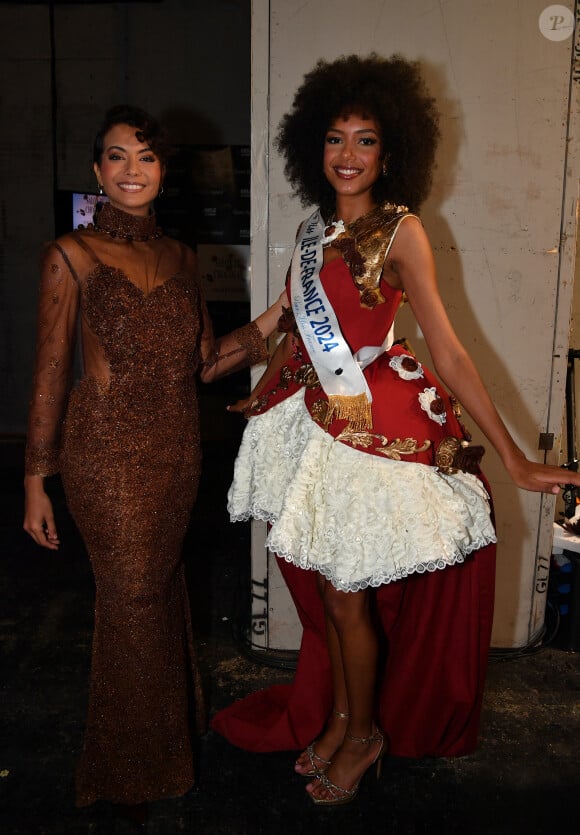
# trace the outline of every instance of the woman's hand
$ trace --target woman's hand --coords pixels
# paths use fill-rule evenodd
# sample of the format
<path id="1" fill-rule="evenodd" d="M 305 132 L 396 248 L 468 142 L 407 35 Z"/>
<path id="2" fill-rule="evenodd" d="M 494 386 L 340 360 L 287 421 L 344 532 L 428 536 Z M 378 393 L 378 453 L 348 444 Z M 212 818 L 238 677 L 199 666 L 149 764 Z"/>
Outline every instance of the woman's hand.
<path id="1" fill-rule="evenodd" d="M 227 406 L 226 410 L 233 413 L 240 413 L 244 414 L 251 406 L 254 398 L 250 397 L 236 401 L 236 402 Z"/>
<path id="2" fill-rule="evenodd" d="M 25 514 L 23 528 L 34 540 L 37 544 L 51 550 L 57 550 L 60 544 L 55 524 L 52 503 L 44 489 L 42 476 L 26 476 L 25 481 Z"/>
<path id="3" fill-rule="evenodd" d="M 516 456 L 506 467 L 511 478 L 518 487 L 531 491 L 558 494 L 565 484 L 572 484 L 580 488 L 580 474 L 560 467 L 533 462 L 522 456 Z"/>

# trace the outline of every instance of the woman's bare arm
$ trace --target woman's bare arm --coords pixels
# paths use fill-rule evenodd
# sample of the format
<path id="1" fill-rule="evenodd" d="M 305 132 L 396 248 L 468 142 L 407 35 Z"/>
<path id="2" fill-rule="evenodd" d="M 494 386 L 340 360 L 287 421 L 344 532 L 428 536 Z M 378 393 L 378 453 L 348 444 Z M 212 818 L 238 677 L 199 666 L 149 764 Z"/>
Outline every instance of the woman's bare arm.
<path id="1" fill-rule="evenodd" d="M 474 364 L 458 338 L 449 320 L 438 290 L 434 260 L 430 244 L 421 224 L 415 217 L 409 217 L 399 228 L 385 267 L 385 278 L 391 285 L 403 287 L 427 344 L 438 376 L 462 404 L 497 451 L 508 473 L 517 486 L 528 490 L 558 493 L 560 484 L 565 481 L 580 486 L 580 475 L 566 471 L 565 475 L 561 468 L 529 461 L 515 442 L 496 409 Z"/>

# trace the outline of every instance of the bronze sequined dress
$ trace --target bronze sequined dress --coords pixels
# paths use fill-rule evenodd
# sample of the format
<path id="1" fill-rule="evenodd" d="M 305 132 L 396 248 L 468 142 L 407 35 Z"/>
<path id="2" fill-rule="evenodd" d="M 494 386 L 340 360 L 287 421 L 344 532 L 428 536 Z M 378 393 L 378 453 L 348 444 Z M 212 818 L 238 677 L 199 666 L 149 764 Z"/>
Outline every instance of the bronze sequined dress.
<path id="1" fill-rule="evenodd" d="M 210 325 L 195 277 L 195 256 L 186 246 L 160 235 L 153 216 L 139 219 L 106 204 L 98 216 L 98 229 L 89 227 L 64 236 L 47 248 L 43 261 L 40 297 L 36 372 L 29 422 L 26 469 L 29 474 L 49 475 L 61 471 L 68 505 L 89 552 L 96 582 L 96 604 L 89 709 L 84 746 L 77 771 L 77 802 L 80 807 L 101 799 L 131 804 L 184 793 L 194 783 L 191 734 L 205 726 L 181 553 L 182 543 L 197 490 L 200 468 L 200 444 L 195 379 L 203 330 Z M 76 330 L 80 331 L 83 377 L 68 397 Z"/>

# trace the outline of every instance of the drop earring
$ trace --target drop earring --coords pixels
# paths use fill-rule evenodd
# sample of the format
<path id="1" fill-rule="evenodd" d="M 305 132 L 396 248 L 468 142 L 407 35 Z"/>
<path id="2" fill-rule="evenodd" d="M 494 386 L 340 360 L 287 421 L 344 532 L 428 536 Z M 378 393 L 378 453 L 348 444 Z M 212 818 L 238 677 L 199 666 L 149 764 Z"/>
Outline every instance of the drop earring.
<path id="1" fill-rule="evenodd" d="M 105 193 L 104 192 L 103 187 L 101 183 L 98 183 L 98 195 L 101 196 Z"/>

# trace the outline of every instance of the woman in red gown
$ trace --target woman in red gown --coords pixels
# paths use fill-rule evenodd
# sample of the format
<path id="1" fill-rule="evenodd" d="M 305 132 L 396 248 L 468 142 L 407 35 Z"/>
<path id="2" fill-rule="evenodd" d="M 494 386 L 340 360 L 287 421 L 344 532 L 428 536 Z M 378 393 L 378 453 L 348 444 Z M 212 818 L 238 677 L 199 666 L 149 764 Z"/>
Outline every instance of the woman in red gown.
<path id="1" fill-rule="evenodd" d="M 475 748 L 493 614 L 495 539 L 489 491 L 478 464 L 484 449 L 472 446 L 460 419 L 460 401 L 500 455 L 510 477 L 523 489 L 557 492 L 562 470 L 528 461 L 501 420 L 473 364 L 453 330 L 438 292 L 432 251 L 417 212 L 428 192 L 438 134 L 437 114 L 416 66 L 402 59 L 348 56 L 332 63 L 320 62 L 306 77 L 280 127 L 277 145 L 286 158 L 286 173 L 304 203 L 320 206 L 299 229 L 287 287 L 289 305 L 280 327 L 287 332 L 250 401 L 235 406 L 249 416 L 229 495 L 231 519 L 259 518 L 271 523 L 267 544 L 276 554 L 305 628 L 294 684 L 257 693 L 215 715 L 212 726 L 234 743 L 251 750 L 303 748 L 294 770 L 309 779 L 306 789 L 316 804 L 339 805 L 354 799 L 361 776 L 389 750 L 397 756 L 462 755 Z M 403 297 L 409 302 L 428 345 L 437 375 L 453 395 L 402 345 L 393 344 L 392 323 Z"/>

